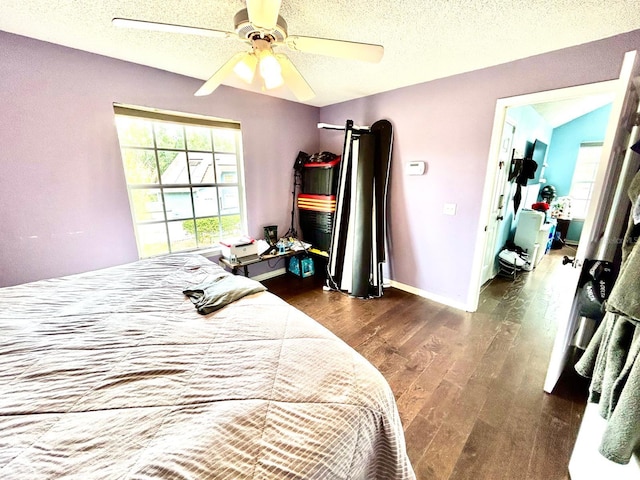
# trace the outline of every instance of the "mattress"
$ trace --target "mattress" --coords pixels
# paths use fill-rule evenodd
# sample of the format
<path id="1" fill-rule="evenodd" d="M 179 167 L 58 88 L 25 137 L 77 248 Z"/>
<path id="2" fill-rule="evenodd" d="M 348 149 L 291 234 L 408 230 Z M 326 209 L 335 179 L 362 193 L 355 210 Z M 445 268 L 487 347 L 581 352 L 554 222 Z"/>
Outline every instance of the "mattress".
<path id="1" fill-rule="evenodd" d="M 249 295 L 209 315 L 200 315 L 182 291 L 220 273 L 220 267 L 198 255 L 172 255 L 92 272 L 0 289 L 0 479 L 76 478 L 81 479 L 161 478 L 170 479 L 415 479 L 407 457 L 403 433 L 393 394 L 383 376 L 360 355 L 318 323 L 267 291 Z"/>

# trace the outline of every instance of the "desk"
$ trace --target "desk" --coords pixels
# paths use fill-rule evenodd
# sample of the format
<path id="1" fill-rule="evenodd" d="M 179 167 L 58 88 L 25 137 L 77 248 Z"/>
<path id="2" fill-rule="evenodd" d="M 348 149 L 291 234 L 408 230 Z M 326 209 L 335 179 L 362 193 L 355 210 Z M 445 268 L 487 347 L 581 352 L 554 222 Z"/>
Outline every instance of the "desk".
<path id="1" fill-rule="evenodd" d="M 254 264 L 260 263 L 265 261 L 274 260 L 291 257 L 300 254 L 304 253 L 304 250 L 290 250 L 284 253 L 271 255 L 267 254 L 246 260 L 232 261 L 221 256 L 219 259 L 219 264 L 224 268 L 230 268 L 233 274 L 236 275 L 239 268 L 243 268 L 244 277 L 248 277 L 248 266 Z"/>

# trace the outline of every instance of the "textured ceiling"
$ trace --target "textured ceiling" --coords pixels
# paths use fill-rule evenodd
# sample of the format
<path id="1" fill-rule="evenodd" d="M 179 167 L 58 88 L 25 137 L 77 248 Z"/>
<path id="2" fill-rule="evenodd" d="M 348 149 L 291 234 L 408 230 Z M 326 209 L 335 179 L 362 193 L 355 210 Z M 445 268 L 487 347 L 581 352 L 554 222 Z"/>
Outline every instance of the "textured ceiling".
<path id="1" fill-rule="evenodd" d="M 289 34 L 323 37 L 382 44 L 385 48 L 384 58 L 378 65 L 286 51 L 317 94 L 308 104 L 322 106 L 493 65 L 603 38 L 640 28 L 639 1 L 603 0 L 395 0 L 283 0 L 281 14 L 288 23 Z M 236 39 L 206 38 L 180 34 L 121 29 L 111 26 L 112 17 L 123 17 L 233 31 L 233 15 L 246 5 L 240 0 L 2 0 L 0 23 L 1 30 L 166 70 L 205 80 L 234 54 L 250 48 Z M 282 98 L 293 99 L 289 91 L 283 87 L 268 93 Z M 259 91 L 232 78 L 224 84 Z"/>

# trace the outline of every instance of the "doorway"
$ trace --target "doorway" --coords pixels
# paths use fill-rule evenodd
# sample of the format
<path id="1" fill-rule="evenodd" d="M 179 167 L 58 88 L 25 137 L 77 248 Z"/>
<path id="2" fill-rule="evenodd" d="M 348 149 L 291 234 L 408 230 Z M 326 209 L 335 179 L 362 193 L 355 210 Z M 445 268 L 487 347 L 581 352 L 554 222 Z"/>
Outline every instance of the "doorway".
<path id="1" fill-rule="evenodd" d="M 567 100 L 531 104 L 508 108 L 502 134 L 492 202 L 492 212 L 487 227 L 487 237 L 483 263 L 481 285 L 497 275 L 498 270 L 496 258 L 507 242 L 514 240 L 522 212 L 527 212 L 528 221 L 540 218 L 545 220 L 544 232 L 531 234 L 542 239 L 537 252 L 528 251 L 532 269 L 541 261 L 548 249 L 548 233 L 559 237 L 554 246 L 567 242 L 574 245 L 578 244 L 591 195 L 599 161 L 602 143 L 610 117 L 613 94 L 605 93 L 572 98 Z M 524 159 L 532 159 L 535 169 L 528 178 L 515 178 L 513 167 Z M 530 211 L 534 203 L 546 201 L 550 208 L 546 213 L 534 213 Z M 515 242 L 517 246 L 530 250 L 535 241 L 523 243 Z M 522 239 L 522 228 L 518 233 Z M 516 196 L 522 200 L 516 202 Z"/>
<path id="2" fill-rule="evenodd" d="M 486 234 L 479 286 L 484 285 L 498 273 L 497 256 L 508 239 L 513 239 L 520 214 L 538 200 L 540 190 L 548 184 L 563 201 L 571 194 L 575 194 L 572 179 L 580 145 L 587 141 L 603 141 L 610 111 L 606 108 L 614 100 L 610 82 L 585 86 L 500 100 L 496 112 L 496 122 L 501 115 L 503 122 L 500 129 L 497 158 L 494 162 L 493 182 L 486 181 L 485 196 L 491 190 L 491 212 L 486 225 Z M 534 146 L 542 145 L 547 150 L 540 156 L 532 156 L 538 161 L 534 178 L 525 182 L 524 186 L 518 187 L 509 173 L 511 161 L 531 156 Z M 583 218 L 575 218 L 569 237 L 569 243 L 578 244 Z M 522 199 L 520 205 L 514 205 L 513 198 L 517 190 Z M 559 203 L 550 202 L 556 217 L 558 213 Z M 572 214 L 565 210 L 562 214 L 563 221 Z M 536 254 L 538 261 L 543 257 Z M 495 136 L 491 145 L 497 142 Z M 595 171 L 588 173 L 595 177 Z M 494 124 L 494 135 L 497 128 Z"/>
<path id="3" fill-rule="evenodd" d="M 497 104 L 485 186 L 489 186 L 495 175 L 501 130 L 509 107 L 577 97 L 583 95 L 612 92 L 614 96 L 610 116 L 602 146 L 602 153 L 593 185 L 592 196 L 572 266 L 581 268 L 588 264 L 587 259 L 612 260 L 617 250 L 630 204 L 626 192 L 640 165 L 640 159 L 630 148 L 640 137 L 640 58 L 636 50 L 625 54 L 618 79 L 608 82 L 501 100 Z M 569 314 L 557 317 L 557 327 L 543 387 L 544 392 L 552 393 L 557 382 L 569 359 L 570 348 L 579 323 L 579 303 L 574 292 Z M 591 478 L 596 466 L 592 460 L 598 458 L 596 445 L 580 449 L 577 443 L 571 458 L 580 459 L 581 471 L 569 468 L 573 478 Z M 479 226 L 473 271 L 479 283 L 484 250 L 486 246 L 485 238 L 486 224 Z M 482 206 L 482 220 L 488 222 L 491 202 L 495 194 L 493 188 L 485 188 Z M 468 304 L 473 307 L 481 285 L 472 285 Z M 595 421 L 585 416 L 580 430 L 591 430 Z M 600 468 L 599 476 L 606 477 L 613 475 L 610 468 Z M 637 464 L 631 468 L 633 479 L 637 477 Z M 577 279 L 571 282 L 572 290 L 576 293 Z"/>
<path id="4" fill-rule="evenodd" d="M 513 207 L 509 201 L 511 185 L 505 182 L 507 177 L 508 165 L 504 164 L 504 131 L 509 132 L 509 124 L 514 126 L 513 139 L 509 149 L 512 154 L 514 146 L 525 154 L 521 139 L 517 139 L 518 131 L 522 132 L 524 128 L 522 123 L 509 116 L 509 111 L 535 106 L 547 110 L 546 115 L 551 116 L 551 111 L 559 120 L 571 109 L 570 105 L 581 103 L 585 98 L 594 98 L 606 96 L 613 96 L 616 90 L 617 80 L 591 84 L 501 99 L 497 101 L 484 190 L 481 217 L 484 219 L 479 236 L 482 240 L 476 244 L 476 269 L 475 282 L 470 289 L 468 304 L 477 308 L 481 287 L 497 273 L 497 266 L 493 261 L 501 246 L 497 244 L 505 240 L 505 234 L 500 232 L 515 227 Z M 515 144 L 520 140 L 520 146 Z"/>
<path id="5" fill-rule="evenodd" d="M 511 107 L 565 100 L 590 95 L 613 93 L 614 99 L 603 143 L 602 156 L 599 163 L 592 191 L 592 197 L 584 223 L 573 265 L 578 268 L 582 267 L 586 259 L 612 260 L 616 249 L 628 207 L 628 198 L 625 199 L 625 193 L 635 174 L 640 163 L 629 147 L 640 137 L 640 132 L 636 120 L 640 119 L 639 102 L 640 80 L 640 58 L 636 50 L 625 53 L 618 79 L 605 82 L 497 100 L 485 185 L 492 186 L 498 164 L 497 160 L 502 129 L 507 115 L 507 109 Z M 544 388 L 547 393 L 552 391 L 566 362 L 568 350 L 579 319 L 575 296 L 569 316 L 559 322 Z M 483 255 L 485 251 L 487 225 L 490 220 L 490 204 L 496 193 L 493 188 L 485 187 L 481 212 L 483 223 L 479 224 L 472 275 L 473 281 L 469 291 L 468 304 L 471 311 L 476 311 L 479 294 Z"/>

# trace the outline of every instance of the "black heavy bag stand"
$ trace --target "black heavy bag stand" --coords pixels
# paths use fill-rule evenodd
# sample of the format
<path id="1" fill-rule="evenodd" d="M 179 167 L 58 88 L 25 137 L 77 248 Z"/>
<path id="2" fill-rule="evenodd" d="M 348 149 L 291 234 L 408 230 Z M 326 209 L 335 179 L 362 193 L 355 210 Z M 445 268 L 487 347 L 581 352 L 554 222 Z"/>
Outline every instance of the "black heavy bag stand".
<path id="1" fill-rule="evenodd" d="M 365 298 L 383 296 L 383 278 L 382 265 L 385 261 L 386 217 L 386 203 L 393 137 L 392 125 L 386 120 L 377 121 L 370 127 L 355 127 L 352 120 L 347 120 L 345 127 L 321 124 L 318 127 L 345 131 L 345 137 L 336 198 L 336 214 L 333 228 L 328 266 L 328 288 L 344 291 L 355 297 Z"/>

